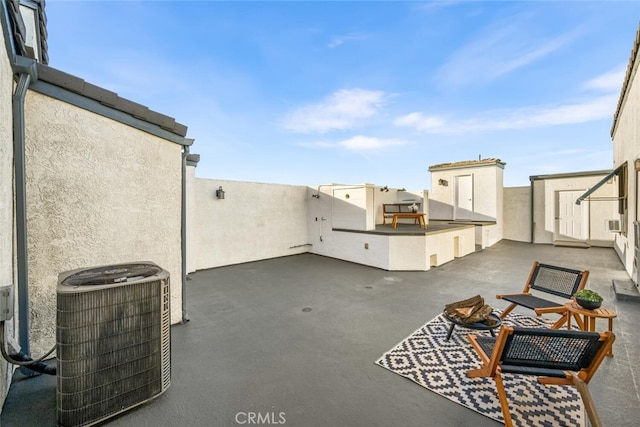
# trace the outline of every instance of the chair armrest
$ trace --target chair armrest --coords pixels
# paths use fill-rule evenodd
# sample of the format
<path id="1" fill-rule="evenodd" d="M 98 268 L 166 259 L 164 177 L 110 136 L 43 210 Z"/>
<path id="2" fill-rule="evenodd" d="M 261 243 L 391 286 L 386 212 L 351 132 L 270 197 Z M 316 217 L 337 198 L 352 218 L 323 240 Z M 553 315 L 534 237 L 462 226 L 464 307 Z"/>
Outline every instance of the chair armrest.
<path id="1" fill-rule="evenodd" d="M 504 294 L 500 294 L 496 295 L 496 298 L 499 299 L 503 299 L 503 297 L 516 296 L 522 296 L 531 295 L 531 293 L 529 292 L 519 292 L 521 293 Z"/>

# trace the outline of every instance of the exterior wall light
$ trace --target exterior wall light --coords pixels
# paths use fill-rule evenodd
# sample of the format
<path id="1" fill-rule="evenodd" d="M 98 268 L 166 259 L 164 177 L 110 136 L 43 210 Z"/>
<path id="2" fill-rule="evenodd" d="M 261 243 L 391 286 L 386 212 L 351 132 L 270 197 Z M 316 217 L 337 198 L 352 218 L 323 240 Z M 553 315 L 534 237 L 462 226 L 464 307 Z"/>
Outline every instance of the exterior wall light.
<path id="1" fill-rule="evenodd" d="M 216 191 L 215 194 L 217 199 L 225 199 L 225 192 L 222 187 L 221 185 Z"/>
<path id="2" fill-rule="evenodd" d="M 439 185 L 444 186 L 448 186 L 448 181 L 444 179 L 439 179 L 438 182 Z"/>

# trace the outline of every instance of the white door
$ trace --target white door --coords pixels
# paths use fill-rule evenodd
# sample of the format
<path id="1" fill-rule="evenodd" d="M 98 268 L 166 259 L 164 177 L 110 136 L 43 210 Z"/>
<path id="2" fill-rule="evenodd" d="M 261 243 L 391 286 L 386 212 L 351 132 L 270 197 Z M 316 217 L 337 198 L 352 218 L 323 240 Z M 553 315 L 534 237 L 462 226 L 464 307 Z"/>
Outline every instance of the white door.
<path id="1" fill-rule="evenodd" d="M 456 195 L 455 200 L 454 219 L 458 220 L 463 219 L 472 219 L 473 207 L 473 176 L 471 175 L 455 176 L 455 186 Z"/>
<path id="2" fill-rule="evenodd" d="M 587 201 L 583 201 L 580 205 L 576 205 L 576 199 L 582 195 L 585 191 L 558 191 L 558 222 L 556 240 L 574 240 L 587 241 Z"/>

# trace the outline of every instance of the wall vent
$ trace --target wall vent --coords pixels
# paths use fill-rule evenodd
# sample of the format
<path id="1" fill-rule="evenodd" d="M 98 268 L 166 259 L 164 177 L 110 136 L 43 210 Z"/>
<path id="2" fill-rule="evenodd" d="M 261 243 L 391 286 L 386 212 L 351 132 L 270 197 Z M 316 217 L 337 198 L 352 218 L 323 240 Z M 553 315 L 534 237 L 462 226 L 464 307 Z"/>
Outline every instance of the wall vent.
<path id="1" fill-rule="evenodd" d="M 171 379 L 170 316 L 170 279 L 167 271 L 150 262 L 139 262 L 74 270 L 60 274 L 58 278 L 57 297 L 57 416 L 58 426 L 88 426 L 98 423 L 157 397 L 169 387 Z"/>
<path id="2" fill-rule="evenodd" d="M 609 220 L 605 220 L 605 225 L 606 231 L 611 232 L 621 232 L 621 221 L 616 219 L 613 219 Z"/>

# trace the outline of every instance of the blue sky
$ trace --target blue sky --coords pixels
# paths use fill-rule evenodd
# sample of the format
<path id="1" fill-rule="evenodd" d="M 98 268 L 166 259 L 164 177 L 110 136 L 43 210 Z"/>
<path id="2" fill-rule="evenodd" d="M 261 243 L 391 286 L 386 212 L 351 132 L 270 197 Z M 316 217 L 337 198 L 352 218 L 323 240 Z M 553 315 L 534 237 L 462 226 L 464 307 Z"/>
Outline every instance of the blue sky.
<path id="1" fill-rule="evenodd" d="M 611 124 L 640 17 L 640 1 L 611 1 L 372 1 L 75 1 L 49 0 L 46 4 L 50 65 L 167 115 L 188 126 L 188 137 L 196 139 L 190 151 L 202 155 L 195 175 L 204 178 L 303 185 L 369 183 L 413 190 L 431 189 L 430 165 L 496 156 L 505 162 L 505 186 L 525 186 L 530 176 L 613 168 Z"/>

